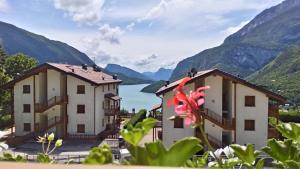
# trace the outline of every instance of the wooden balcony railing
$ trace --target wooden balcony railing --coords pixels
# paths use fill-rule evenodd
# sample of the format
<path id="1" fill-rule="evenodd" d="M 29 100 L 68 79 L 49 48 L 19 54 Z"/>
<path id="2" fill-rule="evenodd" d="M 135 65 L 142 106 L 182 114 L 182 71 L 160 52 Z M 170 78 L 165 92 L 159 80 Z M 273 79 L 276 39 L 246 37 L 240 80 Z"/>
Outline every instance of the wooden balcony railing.
<path id="1" fill-rule="evenodd" d="M 268 112 L 268 116 L 271 117 L 278 117 L 279 115 L 279 109 L 277 105 L 269 105 Z"/>
<path id="2" fill-rule="evenodd" d="M 56 116 L 48 120 L 47 124 L 48 125 L 43 127 L 39 125 L 36 126 L 38 126 L 36 130 L 38 132 L 45 132 L 54 127 L 57 125 L 61 124 L 65 121 L 64 120 L 63 118 L 59 116 Z"/>
<path id="3" fill-rule="evenodd" d="M 44 103 L 36 103 L 35 106 L 35 112 L 40 113 L 42 113 L 52 107 L 56 105 L 59 105 L 64 103 L 68 103 L 68 97 L 66 96 L 55 96 L 53 97 L 46 102 Z"/>
<path id="4" fill-rule="evenodd" d="M 226 130 L 234 130 L 235 126 L 235 122 L 234 118 L 230 119 L 224 118 L 220 115 L 208 109 L 204 109 L 206 110 L 200 112 L 203 116 L 206 119 L 217 125 Z"/>
<path id="5" fill-rule="evenodd" d="M 111 116 L 118 115 L 120 112 L 120 107 L 112 107 L 108 108 L 104 108 L 105 115 L 107 116 Z"/>

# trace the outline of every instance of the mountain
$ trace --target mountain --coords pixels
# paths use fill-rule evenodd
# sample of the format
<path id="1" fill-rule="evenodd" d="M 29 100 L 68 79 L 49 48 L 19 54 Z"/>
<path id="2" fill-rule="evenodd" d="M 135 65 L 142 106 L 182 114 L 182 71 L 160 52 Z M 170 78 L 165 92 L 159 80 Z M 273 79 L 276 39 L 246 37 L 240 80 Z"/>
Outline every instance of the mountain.
<path id="1" fill-rule="evenodd" d="M 129 68 L 125 67 L 115 64 L 108 64 L 105 69 L 106 70 L 113 73 L 120 73 L 128 77 L 140 79 L 144 80 L 148 80 L 152 81 L 151 79 L 144 75 L 140 73 Z"/>
<path id="2" fill-rule="evenodd" d="M 254 18 L 254 19 L 236 33 L 226 38 L 223 44 L 217 47 L 205 50 L 191 57 L 185 59 L 179 62 L 172 74 L 171 79 L 173 81 L 187 74 L 187 73 L 191 68 L 195 68 L 198 70 L 202 70 L 214 68 L 218 68 L 227 72 L 245 77 L 257 71 L 269 63 L 282 51 L 287 47 L 291 45 L 300 44 L 300 0 L 287 0 L 278 5 L 265 10 Z"/>
<path id="3" fill-rule="evenodd" d="M 171 69 L 160 68 L 157 72 L 147 72 L 141 73 L 144 75 L 148 77 L 153 80 L 157 81 L 162 80 L 169 80 L 170 76 L 171 77 L 173 70 Z"/>
<path id="4" fill-rule="evenodd" d="M 159 80 L 161 81 L 157 81 L 145 87 L 141 90 L 141 92 L 148 93 L 155 93 L 157 91 L 167 83 L 163 80 Z"/>
<path id="5" fill-rule="evenodd" d="M 150 80 L 138 79 L 140 78 L 129 77 L 121 73 L 113 73 L 108 71 L 104 71 L 107 73 L 112 75 L 115 74 L 119 77 L 118 78 L 122 80 L 121 86 L 122 85 L 130 85 L 145 84 L 153 83 L 154 82 Z"/>
<path id="6" fill-rule="evenodd" d="M 62 63 L 66 63 L 78 65 L 83 64 L 93 65 L 94 63 L 87 55 L 70 46 L 67 44 L 58 41 L 50 40 L 43 36 L 32 33 L 25 30 L 17 27 L 13 25 L 0 21 L 0 44 L 8 55 L 12 55 L 20 52 L 35 58 L 41 63 L 49 62 Z"/>
<path id="7" fill-rule="evenodd" d="M 293 46 L 289 47 L 278 55 L 274 60 L 265 66 L 260 70 L 248 77 L 250 81 L 260 85 L 269 85 L 264 87 L 266 87 L 281 94 L 295 103 L 300 103 L 300 74 L 300 45 L 296 45 L 298 46 Z"/>

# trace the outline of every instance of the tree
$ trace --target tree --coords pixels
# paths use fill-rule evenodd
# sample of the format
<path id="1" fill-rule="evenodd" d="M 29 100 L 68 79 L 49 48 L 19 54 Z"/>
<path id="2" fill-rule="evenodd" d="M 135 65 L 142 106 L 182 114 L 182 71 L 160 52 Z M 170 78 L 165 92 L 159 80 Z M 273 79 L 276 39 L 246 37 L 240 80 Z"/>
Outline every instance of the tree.
<path id="1" fill-rule="evenodd" d="M 35 58 L 30 57 L 22 53 L 18 53 L 14 55 L 9 57 L 5 60 L 4 67 L 4 68 L 9 76 L 14 79 L 18 76 L 22 75 L 27 71 L 37 66 L 38 62 Z"/>
<path id="2" fill-rule="evenodd" d="M 6 56 L 6 54 L 4 50 L 0 44 L 0 67 L 1 65 L 1 68 L 4 63 Z"/>

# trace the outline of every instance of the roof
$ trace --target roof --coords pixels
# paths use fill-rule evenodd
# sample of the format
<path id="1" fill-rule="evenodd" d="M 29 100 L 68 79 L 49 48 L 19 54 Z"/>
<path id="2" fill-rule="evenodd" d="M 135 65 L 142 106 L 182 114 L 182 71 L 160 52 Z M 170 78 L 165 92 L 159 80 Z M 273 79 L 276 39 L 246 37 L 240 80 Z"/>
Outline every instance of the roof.
<path id="1" fill-rule="evenodd" d="M 105 97 L 116 101 L 123 99 L 117 95 L 116 95 L 112 93 L 107 93 L 106 95 L 105 93 Z"/>
<path id="2" fill-rule="evenodd" d="M 198 72 L 188 83 L 191 83 L 197 79 L 207 77 L 211 75 L 220 75 L 220 76 L 228 78 L 237 83 L 239 83 L 251 88 L 252 88 L 266 94 L 269 97 L 273 99 L 281 102 L 285 102 L 286 100 L 287 99 L 278 94 L 268 90 L 264 88 L 251 83 L 243 79 L 233 75 L 229 73 L 227 73 L 218 69 L 213 69 L 211 70 L 207 70 Z M 170 91 L 177 87 L 178 85 L 181 81 L 181 79 L 174 82 L 173 82 L 166 86 L 164 86 L 157 91 L 156 94 L 158 96 L 162 94 Z"/>
<path id="3" fill-rule="evenodd" d="M 161 108 L 162 108 L 162 103 L 159 104 L 155 105 L 154 105 L 150 111 L 155 111 Z"/>
<path id="4" fill-rule="evenodd" d="M 10 88 L 14 86 L 14 84 L 31 76 L 47 70 L 48 69 L 53 69 L 57 71 L 62 72 L 80 79 L 95 85 L 107 84 L 114 83 L 119 83 L 123 82 L 119 79 L 114 79 L 113 76 L 107 74 L 101 71 L 96 71 L 91 67 L 87 67 L 87 69 L 82 69 L 82 66 L 72 65 L 66 64 L 48 63 L 44 63 L 26 72 L 21 76 L 13 80 L 2 86 L 4 88 Z"/>

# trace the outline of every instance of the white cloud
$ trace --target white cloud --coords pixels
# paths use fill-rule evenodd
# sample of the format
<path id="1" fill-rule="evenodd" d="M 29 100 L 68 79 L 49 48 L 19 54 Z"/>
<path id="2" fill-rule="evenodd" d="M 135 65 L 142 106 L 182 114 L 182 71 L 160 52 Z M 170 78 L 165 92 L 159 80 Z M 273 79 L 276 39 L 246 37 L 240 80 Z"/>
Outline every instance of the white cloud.
<path id="1" fill-rule="evenodd" d="M 123 31 L 122 31 L 120 27 L 116 26 L 118 27 L 112 27 L 108 24 L 105 24 L 99 28 L 100 38 L 100 39 L 108 42 L 112 44 L 120 44 L 120 36 L 125 32 Z"/>
<path id="2" fill-rule="evenodd" d="M 0 0 L 0 12 L 6 12 L 9 8 L 9 6 L 7 0 Z"/>
<path id="3" fill-rule="evenodd" d="M 90 24 L 94 24 L 100 21 L 101 20 L 102 12 L 102 8 L 104 4 L 105 0 L 53 0 L 55 8 L 65 11 L 67 15 L 71 17 L 73 21 L 80 23 Z"/>
<path id="4" fill-rule="evenodd" d="M 230 27 L 228 28 L 224 31 L 225 35 L 230 35 L 236 33 L 238 31 L 250 22 L 250 20 L 246 21 L 244 21 L 239 24 L 240 25 Z"/>
<path id="5" fill-rule="evenodd" d="M 132 31 L 135 25 L 136 25 L 135 22 L 132 22 L 126 26 L 126 29 L 130 31 Z"/>
<path id="6" fill-rule="evenodd" d="M 153 54 L 152 55 L 146 58 L 136 61 L 135 65 L 140 67 L 149 65 L 150 64 L 154 62 L 155 62 L 155 60 L 159 57 L 157 55 Z"/>

